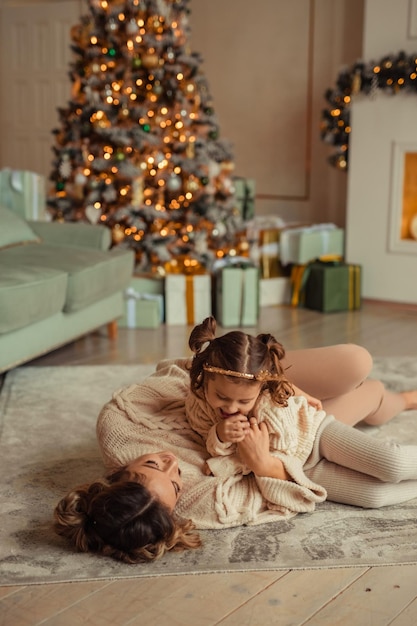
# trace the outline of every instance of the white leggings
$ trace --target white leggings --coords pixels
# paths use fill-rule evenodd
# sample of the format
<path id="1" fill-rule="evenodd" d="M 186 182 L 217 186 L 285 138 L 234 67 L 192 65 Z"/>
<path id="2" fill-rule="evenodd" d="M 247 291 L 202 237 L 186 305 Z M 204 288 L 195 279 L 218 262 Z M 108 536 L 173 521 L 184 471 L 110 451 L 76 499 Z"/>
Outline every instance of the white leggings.
<path id="1" fill-rule="evenodd" d="M 312 480 L 326 489 L 330 501 L 367 508 L 377 508 L 403 502 L 417 497 L 417 445 L 402 445 L 391 442 L 385 442 L 335 420 L 325 425 L 316 442 L 321 459 L 315 467 L 305 470 L 306 475 Z"/>
<path id="2" fill-rule="evenodd" d="M 368 379 L 372 366 L 372 357 L 365 348 L 352 344 L 340 344 L 340 345 L 287 352 L 282 362 L 289 380 L 303 391 L 321 400 L 326 413 L 335 416 L 337 420 L 352 425 L 362 421 L 374 425 L 381 425 L 405 409 L 405 399 L 401 394 L 388 391 L 380 381 Z"/>

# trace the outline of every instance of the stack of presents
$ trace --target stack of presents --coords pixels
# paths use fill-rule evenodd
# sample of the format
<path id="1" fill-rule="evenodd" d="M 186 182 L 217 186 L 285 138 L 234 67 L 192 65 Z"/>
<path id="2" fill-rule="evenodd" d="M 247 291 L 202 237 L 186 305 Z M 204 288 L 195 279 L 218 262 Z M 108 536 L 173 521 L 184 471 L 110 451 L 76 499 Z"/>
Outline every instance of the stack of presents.
<path id="1" fill-rule="evenodd" d="M 132 278 L 131 286 L 126 293 L 126 312 L 120 325 L 131 328 L 156 328 L 163 322 L 168 325 L 192 325 L 213 314 L 221 327 L 257 326 L 260 307 L 283 304 L 326 312 L 346 311 L 361 308 L 361 267 L 343 262 L 344 244 L 344 231 L 332 224 L 319 224 L 303 226 L 284 223 L 279 217 L 254 217 L 255 185 L 253 180 L 238 178 L 234 180 L 239 207 L 246 222 L 249 247 L 249 257 L 237 257 L 216 262 L 210 272 L 193 269 L 191 263 L 178 263 L 178 273 L 166 274 L 164 278 L 139 275 Z"/>
<path id="2" fill-rule="evenodd" d="M 192 325 L 213 314 L 222 327 L 257 326 L 260 307 L 283 304 L 304 307 L 324 312 L 344 311 L 359 308 L 361 300 L 361 267 L 343 262 L 344 242 L 344 231 L 331 224 L 302 225 L 287 224 L 279 218 L 271 216 L 255 217 L 255 180 L 246 178 L 234 177 L 236 201 L 246 226 L 246 238 L 249 245 L 248 256 L 229 258 L 217 261 L 209 272 L 189 259 L 179 259 L 173 273 L 167 273 L 164 278 L 153 275 L 135 275 L 125 293 L 125 311 L 119 325 L 130 328 L 157 328 L 163 323 L 170 325 Z M 5 169 L 0 171 L 0 202 L 18 207 L 22 215 L 24 210 L 30 210 L 26 218 L 47 220 L 43 177 L 31 172 Z"/>

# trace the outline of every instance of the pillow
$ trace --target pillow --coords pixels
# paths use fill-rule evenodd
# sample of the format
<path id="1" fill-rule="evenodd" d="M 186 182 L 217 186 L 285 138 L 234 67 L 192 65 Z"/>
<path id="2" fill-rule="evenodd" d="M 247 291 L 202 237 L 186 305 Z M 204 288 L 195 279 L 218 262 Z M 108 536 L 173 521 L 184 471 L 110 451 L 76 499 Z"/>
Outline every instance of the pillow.
<path id="1" fill-rule="evenodd" d="M 25 221 L 25 220 L 11 210 L 0 204 L 0 248 L 30 242 L 38 242 L 40 241 L 38 237 Z"/>

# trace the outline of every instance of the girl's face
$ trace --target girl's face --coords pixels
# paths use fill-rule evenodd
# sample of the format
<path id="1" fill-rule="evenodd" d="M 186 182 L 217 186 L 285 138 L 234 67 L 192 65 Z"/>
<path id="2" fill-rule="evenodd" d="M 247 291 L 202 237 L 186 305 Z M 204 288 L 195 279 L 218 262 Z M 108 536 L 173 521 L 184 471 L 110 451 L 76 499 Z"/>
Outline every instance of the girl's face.
<path id="1" fill-rule="evenodd" d="M 246 416 L 251 412 L 261 391 L 262 383 L 258 381 L 249 382 L 237 378 L 233 379 L 220 374 L 212 374 L 206 378 L 205 389 L 205 395 L 208 403 L 218 414 L 221 419 L 224 419 L 240 413 Z"/>
<path id="2" fill-rule="evenodd" d="M 127 467 L 129 472 L 140 475 L 140 482 L 163 504 L 171 511 L 174 509 L 183 485 L 181 474 L 176 456 L 168 450 L 154 453 L 142 455 L 130 463 Z"/>

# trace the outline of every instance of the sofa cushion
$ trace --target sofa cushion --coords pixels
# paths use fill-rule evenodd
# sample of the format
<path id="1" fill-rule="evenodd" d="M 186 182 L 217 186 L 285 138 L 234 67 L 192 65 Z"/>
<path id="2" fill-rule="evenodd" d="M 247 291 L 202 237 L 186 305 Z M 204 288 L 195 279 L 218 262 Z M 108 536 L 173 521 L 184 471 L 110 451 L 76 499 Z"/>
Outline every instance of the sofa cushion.
<path id="1" fill-rule="evenodd" d="M 3 262 L 3 258 L 9 250 L 0 250 L 0 290 L 1 294 L 0 301 L 0 333 L 7 333 L 46 319 L 62 310 L 65 302 L 67 287 L 67 276 L 64 272 L 51 268 L 40 268 L 31 266 L 9 265 Z"/>
<path id="2" fill-rule="evenodd" d="M 37 235 L 21 217 L 3 205 L 0 205 L 0 249 L 13 245 L 22 244 L 28 242 L 38 242 L 40 241 Z"/>
<path id="3" fill-rule="evenodd" d="M 122 289 L 128 283 L 133 271 L 134 257 L 132 251 L 115 249 L 106 252 L 86 248 L 64 247 L 49 245 L 43 243 L 39 245 L 29 245 L 18 248 L 8 248 L 7 265 L 13 264 L 17 267 L 28 267 L 42 269 L 54 268 L 68 274 L 68 285 L 64 308 L 65 313 L 76 312 Z"/>

